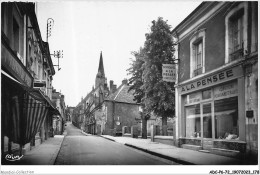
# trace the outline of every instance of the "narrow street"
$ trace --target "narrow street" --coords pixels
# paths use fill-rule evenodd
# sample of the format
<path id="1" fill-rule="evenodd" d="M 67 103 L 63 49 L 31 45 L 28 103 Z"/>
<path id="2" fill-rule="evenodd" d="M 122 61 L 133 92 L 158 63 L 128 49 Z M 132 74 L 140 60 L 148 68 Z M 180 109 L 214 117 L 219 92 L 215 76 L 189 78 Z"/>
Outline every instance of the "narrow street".
<path id="1" fill-rule="evenodd" d="M 113 142 L 98 136 L 87 136 L 81 133 L 81 130 L 77 128 L 70 123 L 67 123 L 66 129 L 67 133 L 62 144 L 61 149 L 59 153 L 55 162 L 55 165 L 165 165 L 178 164 L 161 158 L 159 158 L 154 156 L 132 148 L 126 146 L 119 143 Z"/>

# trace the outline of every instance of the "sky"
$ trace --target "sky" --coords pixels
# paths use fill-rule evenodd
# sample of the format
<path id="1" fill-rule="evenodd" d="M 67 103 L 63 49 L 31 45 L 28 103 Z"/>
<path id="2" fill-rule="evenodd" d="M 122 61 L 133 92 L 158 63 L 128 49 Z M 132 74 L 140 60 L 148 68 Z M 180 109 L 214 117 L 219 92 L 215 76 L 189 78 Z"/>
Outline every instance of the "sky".
<path id="1" fill-rule="evenodd" d="M 63 50 L 63 58 L 59 59 L 60 71 L 55 66 L 55 73 L 52 84 L 55 89 L 65 95 L 65 103 L 69 106 L 75 106 L 80 102 L 81 98 L 86 96 L 92 89 L 95 84 L 95 79 L 98 69 L 100 53 L 102 51 L 105 74 L 108 85 L 110 80 L 113 80 L 117 87 L 121 84 L 123 79 L 130 78 L 126 71 L 130 66 L 131 61 L 130 58 L 135 58 L 131 54 L 132 51 L 138 51 L 140 47 L 144 45 L 145 39 L 145 33 L 150 33 L 151 21 L 156 20 L 161 17 L 169 22 L 166 22 L 174 28 L 190 14 L 202 1 L 184 1 L 168 0 L 164 1 L 156 0 L 139 0 L 126 1 L 112 0 L 100 0 L 96 1 L 41 1 L 37 3 L 37 16 L 40 29 L 43 40 L 46 41 L 47 18 L 51 18 L 55 21 L 51 31 L 51 35 L 48 39 L 51 54 L 57 50 Z M 52 57 L 53 64 L 58 65 L 58 58 Z"/>

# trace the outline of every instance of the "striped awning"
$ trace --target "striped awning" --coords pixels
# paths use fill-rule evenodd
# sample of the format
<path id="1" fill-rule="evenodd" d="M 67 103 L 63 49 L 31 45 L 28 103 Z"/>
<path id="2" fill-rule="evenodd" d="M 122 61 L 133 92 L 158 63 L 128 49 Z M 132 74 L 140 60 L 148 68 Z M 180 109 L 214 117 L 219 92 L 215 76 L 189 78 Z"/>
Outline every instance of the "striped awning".
<path id="1" fill-rule="evenodd" d="M 5 128 L 4 133 L 9 137 L 11 141 L 23 145 L 30 142 L 34 137 L 39 130 L 48 115 L 59 114 L 59 112 L 52 104 L 44 94 L 39 90 L 28 87 L 25 86 L 10 77 L 2 71 L 2 111 L 3 119 L 6 125 L 4 126 Z"/>

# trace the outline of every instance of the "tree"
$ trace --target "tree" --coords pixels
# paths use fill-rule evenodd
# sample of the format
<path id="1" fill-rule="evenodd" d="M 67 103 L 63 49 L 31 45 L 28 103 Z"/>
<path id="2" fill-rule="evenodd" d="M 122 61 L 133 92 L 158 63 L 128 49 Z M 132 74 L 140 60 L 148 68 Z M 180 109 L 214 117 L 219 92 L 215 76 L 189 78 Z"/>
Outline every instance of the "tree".
<path id="1" fill-rule="evenodd" d="M 162 76 L 162 64 L 169 64 L 174 62 L 173 53 L 174 55 L 174 43 L 173 38 L 171 32 L 171 26 L 167 24 L 167 21 L 164 21 L 160 16 L 156 21 L 152 21 L 151 32 L 146 34 L 146 39 L 143 50 L 145 54 L 144 59 L 143 68 L 143 84 L 140 89 L 142 89 L 144 94 L 143 100 L 145 107 L 148 112 L 153 112 L 158 116 L 162 116 L 162 121 L 163 135 L 167 135 L 167 117 L 173 117 L 175 110 L 175 100 L 174 83 L 168 82 L 163 81 Z"/>
<path id="2" fill-rule="evenodd" d="M 132 55 L 136 58 L 131 60 L 132 61 L 131 65 L 129 69 L 127 69 L 128 73 L 128 75 L 131 75 L 131 78 L 129 80 L 130 87 L 128 91 L 128 92 L 132 90 L 134 91 L 133 96 L 134 94 L 134 101 L 135 101 L 140 104 L 143 110 L 141 113 L 140 111 L 142 123 L 142 138 L 147 138 L 147 121 L 150 117 L 150 115 L 147 115 L 145 109 L 143 101 L 144 95 L 144 90 L 140 88 L 143 86 L 143 81 L 142 76 L 143 78 L 144 63 L 144 59 L 145 55 L 144 50 L 143 48 L 140 48 L 140 50 L 136 52 L 137 51 L 132 52 Z"/>

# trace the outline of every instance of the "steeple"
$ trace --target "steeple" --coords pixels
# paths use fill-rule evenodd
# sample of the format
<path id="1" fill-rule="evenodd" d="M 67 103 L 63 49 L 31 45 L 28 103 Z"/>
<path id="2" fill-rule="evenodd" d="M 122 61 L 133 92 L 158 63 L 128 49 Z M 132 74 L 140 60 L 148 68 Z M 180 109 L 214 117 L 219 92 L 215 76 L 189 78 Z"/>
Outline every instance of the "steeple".
<path id="1" fill-rule="evenodd" d="M 102 51 L 101 50 L 100 57 L 98 71 L 97 77 L 100 72 L 100 75 L 99 76 L 103 78 L 105 77 L 105 75 L 103 63 Z"/>
<path id="2" fill-rule="evenodd" d="M 103 61 L 102 52 L 101 50 L 100 57 L 98 71 L 98 72 L 96 76 L 95 87 L 97 87 L 101 85 L 104 86 L 106 83 L 106 79 L 105 75 Z"/>

